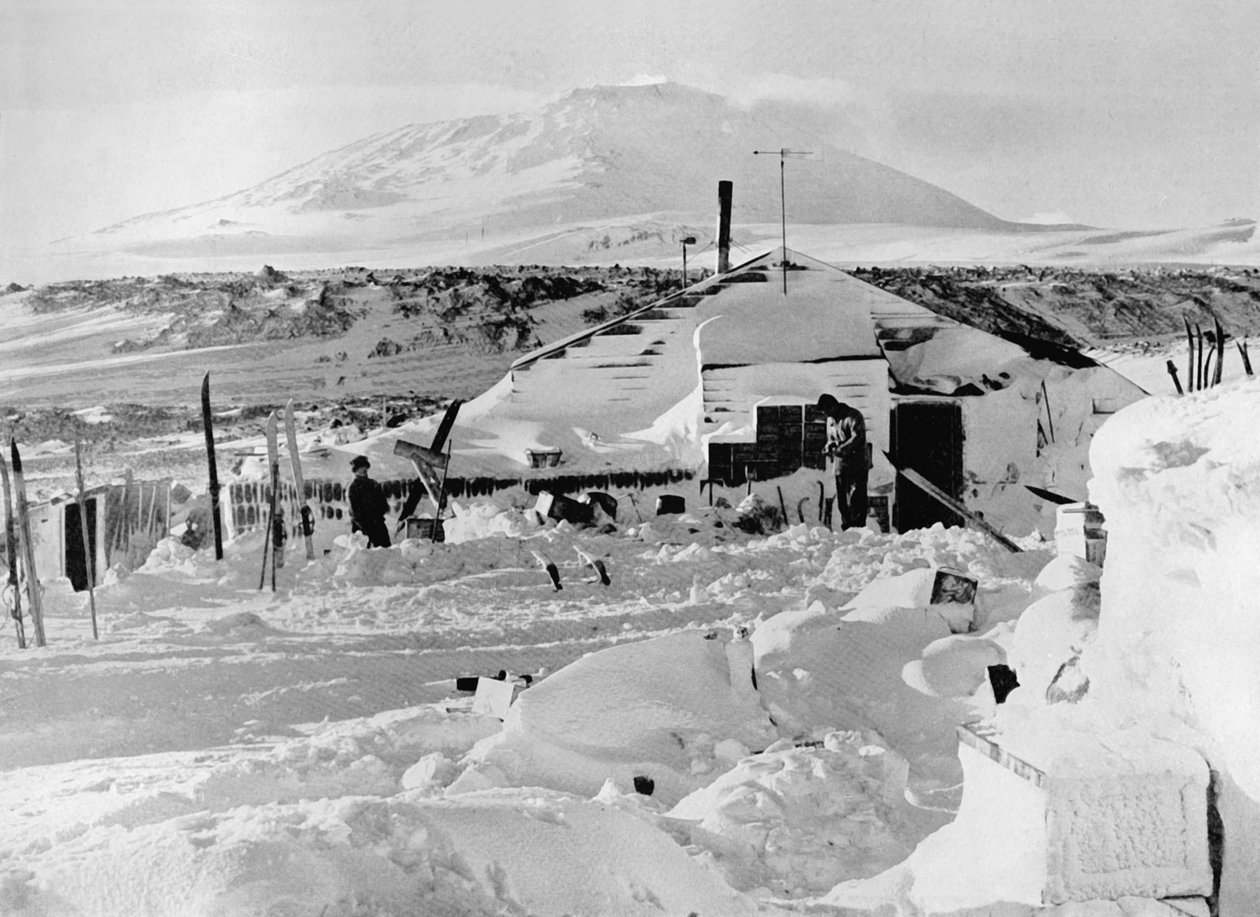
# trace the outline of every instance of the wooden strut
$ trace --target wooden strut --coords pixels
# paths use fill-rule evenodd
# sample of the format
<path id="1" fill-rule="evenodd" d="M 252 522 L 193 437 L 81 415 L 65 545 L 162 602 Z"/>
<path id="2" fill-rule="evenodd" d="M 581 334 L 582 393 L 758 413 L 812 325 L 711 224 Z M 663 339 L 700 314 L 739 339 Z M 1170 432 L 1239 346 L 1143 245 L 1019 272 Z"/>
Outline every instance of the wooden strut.
<path id="1" fill-rule="evenodd" d="M 1051 443 L 1055 443 L 1055 435 L 1047 387 L 1044 378 L 1041 382 L 1041 387 L 1046 410 L 1047 423 L 1049 440 Z"/>
<path id="2" fill-rule="evenodd" d="M 436 542 L 446 495 L 446 483 L 453 446 L 448 445 L 441 482 L 430 535 L 430 540 Z"/>
<path id="3" fill-rule="evenodd" d="M 907 468 L 902 468 L 894 466 L 898 473 L 942 504 L 967 520 L 987 534 L 1012 553 L 1019 553 L 1023 550 L 977 514 L 949 496 L 915 470 Z M 892 458 L 885 451 L 886 457 L 892 465 Z"/>
<path id="4" fill-rule="evenodd" d="M 1243 364 L 1245 373 L 1249 377 L 1253 376 L 1252 367 L 1249 358 L 1248 350 L 1246 341 L 1238 341 L 1236 342 Z"/>

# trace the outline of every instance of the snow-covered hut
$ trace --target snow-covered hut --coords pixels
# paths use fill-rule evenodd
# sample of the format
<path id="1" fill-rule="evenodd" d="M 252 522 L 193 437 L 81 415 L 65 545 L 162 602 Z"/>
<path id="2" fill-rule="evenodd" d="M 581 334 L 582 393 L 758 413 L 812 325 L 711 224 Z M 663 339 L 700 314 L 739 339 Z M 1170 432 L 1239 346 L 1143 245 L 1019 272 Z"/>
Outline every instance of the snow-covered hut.
<path id="1" fill-rule="evenodd" d="M 875 506 L 887 506 L 899 530 L 956 520 L 953 514 L 896 474 L 884 453 L 898 466 L 914 468 L 949 494 L 998 525 L 1027 518 L 1038 509 L 1026 483 L 1082 499 L 1089 474 L 1088 449 L 1092 434 L 1107 416 L 1146 393 L 1122 376 L 1073 350 L 1006 339 L 947 318 L 795 251 L 779 248 L 643 308 L 554 342 L 518 358 L 500 383 L 462 407 L 454 430 L 451 478 L 457 495 L 478 479 L 505 485 L 526 482 L 560 491 L 621 486 L 615 475 L 687 476 L 733 486 L 789 475 L 803 467 L 821 469 L 825 422 L 813 404 L 826 391 L 860 409 L 866 417 L 874 462 L 870 483 Z M 401 438 L 425 444 L 439 420 L 433 416 L 348 448 L 369 453 L 384 477 L 411 477 L 406 461 L 392 456 L 392 441 Z M 1054 524 L 1049 507 L 1040 510 L 1045 523 Z"/>
<path id="2" fill-rule="evenodd" d="M 30 504 L 29 513 L 36 571 L 39 579 L 67 578 L 76 592 L 87 588 L 90 570 L 95 574 L 94 585 L 100 584 L 106 570 L 123 556 L 132 567 L 141 563 L 153 546 L 168 531 L 171 485 L 168 481 L 105 484 L 85 489 L 84 498 L 90 549 L 95 561 L 89 566 L 83 540 L 83 527 L 77 495 L 68 492 L 55 495 L 46 501 Z"/>
<path id="3" fill-rule="evenodd" d="M 499 383 L 462 407 L 452 432 L 448 490 L 455 498 L 515 487 L 564 493 L 677 485 L 685 479 L 735 488 L 792 475 L 802 468 L 822 470 L 825 420 L 814 404 L 827 391 L 865 414 L 874 461 L 870 484 L 873 510 L 900 530 L 959 521 L 955 514 L 896 474 L 892 464 L 917 470 L 951 496 L 999 526 L 1037 517 L 1046 529 L 1054 527 L 1053 506 L 1043 506 L 1023 485 L 1030 484 L 1082 500 L 1089 474 L 1088 451 L 1091 435 L 1108 415 L 1146 394 L 1122 376 L 1073 350 L 1000 337 L 935 313 L 796 251 L 774 250 L 635 311 L 550 343 L 517 359 Z M 428 446 L 441 418 L 437 415 L 328 450 L 307 468 L 308 494 L 318 505 L 329 490 L 336 505 L 339 487 L 321 483 L 348 480 L 351 455 L 369 454 L 375 476 L 400 505 L 416 473 L 408 460 L 394 453 L 396 439 Z M 336 515 L 332 505 L 316 507 L 321 516 Z"/>

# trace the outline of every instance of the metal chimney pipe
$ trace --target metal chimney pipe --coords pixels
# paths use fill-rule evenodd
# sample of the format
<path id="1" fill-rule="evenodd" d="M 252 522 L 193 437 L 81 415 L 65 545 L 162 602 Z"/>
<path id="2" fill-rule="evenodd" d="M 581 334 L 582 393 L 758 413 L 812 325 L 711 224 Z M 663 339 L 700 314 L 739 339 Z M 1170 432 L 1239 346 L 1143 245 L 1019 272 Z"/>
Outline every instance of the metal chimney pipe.
<path id="1" fill-rule="evenodd" d="M 719 210 L 719 218 L 717 240 L 717 260 L 716 273 L 723 274 L 730 271 L 730 229 L 732 206 L 733 184 L 728 180 L 720 180 L 718 184 Z"/>

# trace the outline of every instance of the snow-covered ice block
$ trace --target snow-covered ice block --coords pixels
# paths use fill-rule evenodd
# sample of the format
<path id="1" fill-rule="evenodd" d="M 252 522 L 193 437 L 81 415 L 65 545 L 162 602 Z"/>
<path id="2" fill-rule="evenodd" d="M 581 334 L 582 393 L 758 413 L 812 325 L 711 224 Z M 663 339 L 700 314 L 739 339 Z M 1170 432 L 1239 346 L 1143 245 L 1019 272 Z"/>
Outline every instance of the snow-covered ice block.
<path id="1" fill-rule="evenodd" d="M 1209 772 L 1206 762 L 1193 750 L 1157 740 L 1102 741 L 1095 747 L 1080 747 L 1080 736 L 1038 737 L 1042 755 L 1037 764 L 1011 753 L 991 736 L 963 726 L 959 751 L 965 772 L 964 809 L 989 812 L 994 860 L 977 868 L 1002 873 L 1028 903 L 1050 905 L 1134 896 L 1148 898 L 1208 895 L 1212 889 L 1207 830 Z M 1016 864 L 1000 861 L 1002 848 L 1034 852 Z"/>

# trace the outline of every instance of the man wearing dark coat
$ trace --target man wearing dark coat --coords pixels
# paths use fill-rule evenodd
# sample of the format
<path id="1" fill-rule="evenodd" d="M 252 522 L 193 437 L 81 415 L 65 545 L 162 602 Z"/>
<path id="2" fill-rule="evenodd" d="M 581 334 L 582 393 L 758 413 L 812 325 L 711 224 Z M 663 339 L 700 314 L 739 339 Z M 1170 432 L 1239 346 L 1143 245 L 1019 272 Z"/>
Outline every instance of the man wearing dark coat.
<path id="1" fill-rule="evenodd" d="M 355 476 L 349 487 L 348 492 L 352 532 L 361 532 L 365 534 L 371 547 L 390 547 L 391 542 L 384 518 L 391 509 L 379 483 L 368 476 L 370 463 L 366 456 L 356 456 L 350 463 Z"/>
<path id="2" fill-rule="evenodd" d="M 842 529 L 865 526 L 867 515 L 867 497 L 869 462 L 864 418 L 860 411 L 828 394 L 824 394 L 818 399 L 817 407 L 827 415 L 827 439 L 826 454 L 834 463 L 837 497 Z"/>

